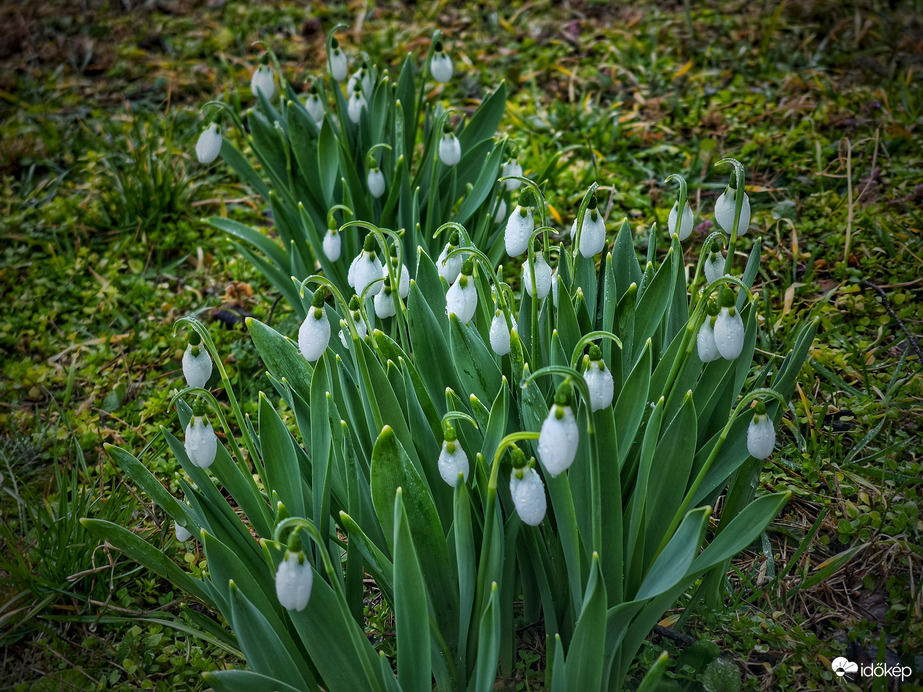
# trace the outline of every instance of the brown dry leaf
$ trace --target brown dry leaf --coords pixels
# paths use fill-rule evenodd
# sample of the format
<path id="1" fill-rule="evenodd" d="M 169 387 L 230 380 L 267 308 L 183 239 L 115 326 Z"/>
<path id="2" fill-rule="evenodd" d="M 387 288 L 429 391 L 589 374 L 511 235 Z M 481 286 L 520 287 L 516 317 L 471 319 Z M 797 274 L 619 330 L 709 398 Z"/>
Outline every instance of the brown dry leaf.
<path id="1" fill-rule="evenodd" d="M 785 292 L 782 312 L 775 326 L 776 330 L 780 327 L 785 316 L 791 311 L 796 289 L 805 285 L 805 284 L 799 282 L 795 282 L 788 287 Z"/>

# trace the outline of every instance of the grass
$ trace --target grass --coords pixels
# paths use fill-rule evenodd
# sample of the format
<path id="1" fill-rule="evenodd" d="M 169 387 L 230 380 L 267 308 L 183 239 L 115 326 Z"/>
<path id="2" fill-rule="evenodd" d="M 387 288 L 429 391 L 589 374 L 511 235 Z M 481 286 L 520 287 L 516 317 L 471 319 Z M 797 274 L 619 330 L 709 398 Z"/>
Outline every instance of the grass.
<path id="1" fill-rule="evenodd" d="M 632 8 L 580 2 L 569 14 L 549 2 L 426 6 L 328 4 L 307 15 L 301 3 L 207 5 L 181 0 L 151 9 L 95 4 L 79 14 L 63 2 L 13 3 L 1 11 L 16 29 L 0 52 L 0 172 L 2 216 L 0 353 L 0 689 L 199 686 L 199 671 L 241 664 L 219 639 L 201 640 L 162 623 L 194 623 L 195 606 L 113 550 L 89 544 L 75 518 L 89 514 L 124 522 L 194 570 L 206 568 L 201 554 L 174 541 L 161 516 L 140 499 L 101 452 L 104 441 L 149 451 L 143 458 L 162 481 L 175 485 L 177 468 L 160 450 L 159 425 L 171 425 L 168 403 L 183 346 L 170 335 L 175 318 L 199 310 L 221 327 L 212 330 L 229 368 L 253 389 L 261 387 L 259 364 L 240 328 L 240 315 L 251 313 L 294 331 L 294 321 L 247 263 L 198 217 L 219 213 L 269 227 L 250 194 L 221 164 L 201 168 L 190 155 L 200 127 L 199 105 L 226 88 L 246 91 L 257 39 L 270 43 L 294 77 L 322 66 L 324 29 L 341 20 L 353 27 L 346 47 L 394 63 L 437 27 L 447 34 L 460 74 L 447 88 L 457 103 L 502 77 L 513 87 L 503 128 L 520 146 L 527 175 L 559 155 L 548 195 L 556 225 L 568 227 L 583 188 L 598 179 L 610 223 L 628 217 L 644 252 L 650 221 L 665 223 L 673 193 L 661 182 L 669 171 L 687 175 L 698 227 L 686 259 L 696 258 L 724 180 L 710 164 L 732 154 L 748 165 L 754 227 L 764 240 L 760 279 L 764 363 L 780 356 L 771 349 L 813 310 L 822 328 L 780 436 L 782 443 L 759 477 L 764 488 L 794 492 L 785 513 L 729 574 L 733 595 L 725 610 L 683 618 L 684 601 L 651 640 L 638 672 L 668 648 L 673 689 L 708 689 L 720 659 L 734 662 L 745 689 L 819 689 L 834 683 L 828 662 L 838 654 L 873 663 L 884 652 L 923 673 L 923 557 L 920 514 L 923 393 L 920 372 L 923 174 L 919 161 L 923 93 L 917 88 L 922 31 L 920 3 L 727 3 L 685 14 L 680 4 Z M 538 688 L 543 641 L 526 633 L 510 689 Z M 694 640 L 715 640 L 721 656 L 687 656 Z M 377 635 L 387 643 L 389 616 L 370 602 Z"/>

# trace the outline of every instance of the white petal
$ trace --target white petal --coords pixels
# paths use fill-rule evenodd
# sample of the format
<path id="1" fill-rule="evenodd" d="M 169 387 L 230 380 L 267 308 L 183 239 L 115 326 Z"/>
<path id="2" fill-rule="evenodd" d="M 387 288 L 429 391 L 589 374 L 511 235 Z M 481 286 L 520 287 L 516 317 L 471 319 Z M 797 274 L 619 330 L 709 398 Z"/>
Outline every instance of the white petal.
<path id="1" fill-rule="evenodd" d="M 277 599 L 286 610 L 302 611 L 309 601 L 313 584 L 313 571 L 310 564 L 302 553 L 293 553 L 287 550 L 285 556 L 277 569 L 275 582 Z"/>
<path id="2" fill-rule="evenodd" d="M 579 432 L 575 416 L 570 406 L 561 407 L 556 404 L 552 407 L 541 428 L 538 446 L 538 456 L 546 471 L 554 477 L 567 470 L 574 461 L 579 443 Z M 559 420 L 556 413 L 563 410 L 563 417 Z"/>
<path id="3" fill-rule="evenodd" d="M 458 164 L 461 158 L 461 147 L 458 138 L 453 134 L 447 134 L 440 139 L 439 146 L 439 158 L 444 165 L 451 166 Z"/>
<path id="4" fill-rule="evenodd" d="M 741 316 L 737 311 L 731 316 L 729 308 L 722 308 L 716 319 L 713 330 L 716 346 L 723 359 L 730 360 L 736 359 L 742 351 L 744 339 L 744 326 Z"/>
<path id="5" fill-rule="evenodd" d="M 208 468 L 214 461 L 217 451 L 217 438 L 210 424 L 201 416 L 194 416 L 186 428 L 184 446 L 190 461 L 195 465 L 201 468 Z"/>
<path id="6" fill-rule="evenodd" d="M 715 205 L 715 220 L 725 233 L 730 235 L 733 224 L 735 209 L 735 191 L 726 192 L 720 195 Z M 749 227 L 750 217 L 750 205 L 748 196 L 745 192 L 740 217 L 738 224 L 738 236 L 743 236 L 747 231 Z"/>
<path id="7" fill-rule="evenodd" d="M 347 58 L 345 54 L 341 49 L 338 48 L 333 51 L 330 60 L 331 73 L 335 81 L 340 82 L 344 81 L 347 76 L 348 67 L 347 62 Z"/>
<path id="8" fill-rule="evenodd" d="M 298 336 L 299 348 L 303 357 L 310 362 L 314 362 L 320 358 L 328 346 L 331 332 L 330 324 L 323 309 L 312 306 L 308 311 L 307 316 L 300 327 Z"/>
<path id="9" fill-rule="evenodd" d="M 370 194 L 377 199 L 381 197 L 385 190 L 385 180 L 383 174 L 379 168 L 373 168 L 368 174 L 367 181 Z"/>
<path id="10" fill-rule="evenodd" d="M 680 242 L 685 240 L 692 234 L 694 219 L 692 211 L 687 200 L 684 206 L 682 221 L 678 235 Z M 678 202 L 675 202 L 669 214 L 668 225 L 669 232 L 671 236 L 677 232 L 676 228 L 678 212 Z"/>
<path id="11" fill-rule="evenodd" d="M 202 164 L 210 164 L 218 157 L 222 144 L 222 136 L 217 124 L 213 123 L 201 133 L 195 146 L 197 159 Z"/>
<path id="12" fill-rule="evenodd" d="M 383 274 L 383 267 L 376 255 L 373 259 L 368 252 L 363 252 L 356 264 L 353 275 L 355 283 L 354 287 L 357 294 L 361 296 L 364 291 L 372 282 L 382 278 Z M 378 281 L 369 288 L 367 298 L 376 295 L 382 290 L 382 282 Z"/>
<path id="13" fill-rule="evenodd" d="M 538 300 L 542 300 L 547 296 L 551 289 L 551 270 L 544 258 L 541 252 L 535 254 L 535 267 L 534 271 L 536 296 Z M 527 261 L 524 266 L 523 278 L 522 280 L 527 294 L 532 297 L 531 263 Z"/>
<path id="14" fill-rule="evenodd" d="M 605 223 L 600 213 L 596 210 L 587 210 L 581 232 L 579 252 L 584 258 L 591 258 L 600 253 L 603 249 L 605 245 L 606 234 Z"/>
<path id="15" fill-rule="evenodd" d="M 533 468 L 527 468 L 512 470 L 510 481 L 510 492 L 518 515 L 525 524 L 532 526 L 540 524 L 546 514 L 547 502 L 545 495 L 544 485 L 537 471 Z"/>
<path id="16" fill-rule="evenodd" d="M 509 327 L 504 315 L 501 311 L 500 314 L 496 314 L 492 320 L 489 332 L 489 338 L 492 350 L 498 355 L 502 356 L 510 353 L 511 347 L 511 336 Z M 516 325 L 515 320 L 513 320 L 514 329 Z"/>
<path id="17" fill-rule="evenodd" d="M 366 101 L 360 92 L 352 92 L 347 105 L 348 117 L 355 124 L 359 124 L 362 109 L 366 107 Z"/>
<path id="18" fill-rule="evenodd" d="M 516 161 L 509 161 L 511 162 L 504 163 L 501 175 L 501 177 L 510 176 L 523 176 L 523 171 L 522 166 Z M 523 183 L 519 180 L 508 180 L 503 183 L 506 189 L 511 191 L 519 188 Z"/>
<path id="19" fill-rule="evenodd" d="M 711 318 L 707 317 L 705 321 L 702 325 L 697 335 L 697 349 L 699 358 L 703 363 L 707 363 L 716 360 L 721 357 L 716 345 L 714 334 L 711 324 Z"/>
<path id="20" fill-rule="evenodd" d="M 376 314 L 381 320 L 389 317 L 393 317 L 396 313 L 395 303 L 393 295 L 389 294 L 384 291 L 380 291 L 374 298 L 374 305 Z"/>
<path id="21" fill-rule="evenodd" d="M 459 475 L 462 475 L 463 481 L 467 481 L 469 469 L 469 462 L 466 454 L 458 441 L 451 442 L 444 441 L 438 460 L 438 468 L 441 476 L 448 485 L 454 488 L 458 484 Z M 448 449 L 448 444 L 453 444 L 455 448 L 454 453 L 450 453 Z"/>
<path id="22" fill-rule="evenodd" d="M 320 124 L 325 116 L 325 110 L 324 105 L 321 101 L 320 97 L 316 94 L 309 94 L 305 102 L 305 106 L 307 111 L 310 116 L 316 123 Z"/>
<path id="23" fill-rule="evenodd" d="M 434 80 L 441 83 L 446 83 L 450 81 L 453 75 L 453 63 L 450 57 L 443 51 L 433 54 L 430 65 L 430 72 Z"/>
<path id="24" fill-rule="evenodd" d="M 401 298 L 405 299 L 409 296 L 410 282 L 409 272 L 405 264 L 398 267 L 396 261 L 394 263 L 393 270 L 396 276 L 399 276 L 399 287 L 398 292 Z"/>
<path id="25" fill-rule="evenodd" d="M 260 64 L 254 72 L 251 79 L 251 93 L 256 98 L 259 90 L 267 100 L 271 100 L 275 92 L 274 76 L 272 68 L 267 65 Z"/>
<path id="26" fill-rule="evenodd" d="M 188 344 L 182 358 L 182 368 L 186 382 L 189 387 L 193 387 L 204 388 L 212 373 L 212 361 L 204 345 L 199 344 L 196 348 L 192 344 Z M 198 348 L 198 355 L 193 355 L 193 351 Z"/>
<path id="27" fill-rule="evenodd" d="M 614 382 L 613 377 L 603 361 L 591 362 L 590 366 L 583 374 L 590 393 L 590 407 L 592 411 L 604 409 L 611 405 L 614 395 Z"/>
<path id="28" fill-rule="evenodd" d="M 509 256 L 514 257 L 520 256 L 527 251 L 530 236 L 534 229 L 534 222 L 531 209 L 527 209 L 527 213 L 524 218 L 521 214 L 522 207 L 516 205 L 508 220 L 505 231 L 505 241 L 506 251 Z"/>
<path id="29" fill-rule="evenodd" d="M 467 277 L 467 286 L 462 287 L 462 275 L 458 278 L 449 289 L 446 295 L 447 309 L 447 314 L 455 314 L 458 319 L 463 323 L 468 323 L 473 317 L 475 313 L 477 302 L 477 293 L 474 283 L 473 277 Z"/>
<path id="30" fill-rule="evenodd" d="M 178 523 L 179 522 L 174 521 L 174 526 L 175 534 L 177 541 L 181 542 L 185 542 L 189 540 L 193 535 L 185 528 Z"/>
<path id="31" fill-rule="evenodd" d="M 715 260 L 713 261 L 707 256 L 704 262 L 704 271 L 707 282 L 710 284 L 724 276 L 724 271 L 725 259 L 715 252 Z"/>
<path id="32" fill-rule="evenodd" d="M 749 425 L 747 435 L 747 446 L 749 454 L 757 459 L 765 459 L 771 454 L 774 448 L 776 435 L 775 429 L 772 421 L 767 414 L 762 416 L 754 416 Z"/>
<path id="33" fill-rule="evenodd" d="M 552 274 L 552 287 L 551 289 L 554 307 L 557 308 L 558 306 L 558 296 L 559 292 L 558 279 L 558 274 L 556 267 Z"/>
<path id="34" fill-rule="evenodd" d="M 347 274 L 347 280 L 349 285 L 355 290 L 355 269 L 362 257 L 364 253 L 360 251 L 360 254 L 356 256 L 349 266 Z"/>
<path id="35" fill-rule="evenodd" d="M 498 203 L 494 215 L 494 222 L 498 222 L 505 218 L 507 210 L 507 205 L 506 200 L 501 198 Z"/>
<path id="36" fill-rule="evenodd" d="M 461 270 L 463 259 L 461 253 L 448 257 L 449 247 L 447 244 L 443 249 L 438 258 L 436 263 L 438 274 L 450 284 L 455 282 Z"/>
<path id="37" fill-rule="evenodd" d="M 341 247 L 342 241 L 340 235 L 329 229 L 328 230 L 323 240 L 323 248 L 325 255 L 329 261 L 334 262 L 339 259 L 341 252 Z"/>

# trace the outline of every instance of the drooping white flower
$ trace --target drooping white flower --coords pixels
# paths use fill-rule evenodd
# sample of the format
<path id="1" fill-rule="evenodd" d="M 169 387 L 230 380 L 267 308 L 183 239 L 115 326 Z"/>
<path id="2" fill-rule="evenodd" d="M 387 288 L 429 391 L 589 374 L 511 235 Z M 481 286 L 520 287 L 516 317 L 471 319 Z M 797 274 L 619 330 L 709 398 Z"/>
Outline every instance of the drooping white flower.
<path id="1" fill-rule="evenodd" d="M 260 64 L 254 72 L 251 78 L 251 92 L 254 97 L 257 97 L 260 91 L 267 100 L 271 100 L 275 92 L 274 72 L 271 66 L 267 64 Z"/>
<path id="2" fill-rule="evenodd" d="M 308 313 L 299 330 L 298 341 L 301 354 L 308 362 L 314 362 L 322 356 L 328 345 L 331 333 L 331 328 L 323 307 L 323 300 L 321 299 L 321 305 L 317 307 L 313 305 L 309 308 Z"/>
<path id="3" fill-rule="evenodd" d="M 447 283 L 451 284 L 455 282 L 460 272 L 464 260 L 460 252 L 450 257 L 449 253 L 456 249 L 458 240 L 457 235 L 453 234 L 448 243 L 443 249 L 437 259 L 436 265 L 439 276 L 445 279 Z"/>
<path id="4" fill-rule="evenodd" d="M 748 427 L 747 438 L 747 446 L 749 454 L 757 459 L 765 459 L 772 453 L 775 444 L 776 434 L 773 422 L 765 410 L 765 406 L 759 403 L 755 414 Z"/>
<path id="5" fill-rule="evenodd" d="M 471 271 L 470 264 L 471 260 L 467 260 L 461 272 L 446 294 L 447 314 L 454 314 L 463 323 L 468 323 L 474 316 L 477 304 L 477 292 Z"/>
<path id="6" fill-rule="evenodd" d="M 367 101 L 359 88 L 351 92 L 347 106 L 347 111 L 350 121 L 355 124 L 359 123 L 362 109 L 367 107 Z"/>
<path id="7" fill-rule="evenodd" d="M 335 262 L 340 258 L 342 241 L 340 235 L 336 229 L 328 229 L 323 240 L 322 244 L 325 255 L 330 262 Z"/>
<path id="8" fill-rule="evenodd" d="M 203 416 L 194 415 L 186 427 L 184 445 L 187 455 L 193 464 L 203 469 L 207 468 L 214 462 L 217 452 L 217 438 L 211 425 Z"/>
<path id="9" fill-rule="evenodd" d="M 360 340 L 364 340 L 367 334 L 367 326 L 361 315 L 358 296 L 354 296 L 350 299 L 349 310 L 352 320 L 355 325 L 356 332 Z M 340 324 L 344 328 L 339 331 L 339 337 L 343 345 L 346 349 L 350 348 L 351 339 L 346 332 L 349 332 L 346 328 L 347 324 L 345 320 L 341 320 Z"/>
<path id="10" fill-rule="evenodd" d="M 540 524 L 546 514 L 547 504 L 544 485 L 539 475 L 535 469 L 527 466 L 523 468 L 515 469 L 511 472 L 510 483 L 510 491 L 516 511 L 523 523 L 532 526 Z"/>
<path id="11" fill-rule="evenodd" d="M 719 359 L 721 355 L 718 350 L 715 341 L 715 337 L 712 325 L 713 318 L 708 315 L 700 328 L 697 335 L 697 350 L 699 358 L 703 363 L 707 363 Z"/>
<path id="12" fill-rule="evenodd" d="M 692 233 L 694 222 L 694 217 L 688 201 L 684 205 L 681 222 L 677 231 L 678 209 L 678 202 L 675 202 L 670 212 L 668 219 L 668 229 L 671 236 L 678 232 L 678 237 L 680 241 L 686 240 Z"/>
<path id="13" fill-rule="evenodd" d="M 373 296 L 380 292 L 382 287 L 380 280 L 383 276 L 383 267 L 374 250 L 374 236 L 368 235 L 365 244 L 365 249 L 358 255 L 350 266 L 347 277 L 349 285 L 353 287 L 357 295 L 361 296 L 367 287 L 378 279 L 369 289 L 368 296 Z"/>
<path id="14" fill-rule="evenodd" d="M 175 532 L 176 540 L 180 542 L 185 542 L 189 540 L 192 536 L 190 532 L 176 521 L 174 521 L 174 528 Z"/>
<path id="15" fill-rule="evenodd" d="M 523 273 L 522 282 L 526 292 L 530 296 L 542 300 L 547 296 L 551 289 L 551 269 L 545 260 L 541 251 L 536 251 L 534 254 L 534 271 L 532 261 L 527 259 L 523 267 Z M 531 276 L 534 274 L 535 280 L 535 289 L 536 293 L 534 297 Z"/>
<path id="16" fill-rule="evenodd" d="M 469 462 L 466 454 L 457 439 L 450 440 L 446 439 L 443 443 L 442 449 L 438 458 L 438 468 L 441 476 L 446 483 L 453 488 L 457 486 L 459 480 L 459 476 L 462 476 L 462 482 L 466 482 L 469 470 Z"/>
<path id="17" fill-rule="evenodd" d="M 300 551 L 296 553 L 287 549 L 282 562 L 278 565 L 275 582 L 277 599 L 286 610 L 302 611 L 309 601 L 313 584 L 313 570 L 304 553 Z"/>
<path id="18" fill-rule="evenodd" d="M 585 361 L 583 376 L 589 390 L 591 411 L 601 410 L 611 405 L 614 395 L 614 379 L 606 365 L 598 348 L 594 346 L 591 350 L 591 354 Z"/>
<path id="19" fill-rule="evenodd" d="M 439 144 L 439 158 L 442 163 L 447 166 L 453 166 L 458 164 L 462 155 L 460 143 L 454 132 L 448 131 L 442 135 Z"/>
<path id="20" fill-rule="evenodd" d="M 371 94 L 371 80 L 369 70 L 364 64 L 355 72 L 350 77 L 347 83 L 347 93 L 353 93 L 356 89 L 361 90 L 363 94 Z"/>
<path id="21" fill-rule="evenodd" d="M 512 176 L 523 176 L 523 171 L 522 166 L 515 159 L 511 159 L 502 164 L 501 173 L 501 177 Z M 512 179 L 502 182 L 506 189 L 511 191 L 519 188 L 522 184 L 521 180 Z"/>
<path id="22" fill-rule="evenodd" d="M 729 186 L 719 197 L 716 202 L 714 215 L 716 221 L 725 233 L 730 235 L 732 231 L 736 203 L 735 199 L 737 191 Z M 744 191 L 743 196 L 743 202 L 737 232 L 738 237 L 745 235 L 749 227 L 751 213 L 748 195 Z"/>
<path id="23" fill-rule="evenodd" d="M 223 139 L 219 127 L 217 123 L 212 123 L 200 134 L 195 147 L 197 159 L 201 164 L 211 164 L 219 155 Z"/>
<path id="24" fill-rule="evenodd" d="M 578 248 L 581 255 L 586 258 L 591 258 L 600 253 L 605 246 L 606 232 L 605 223 L 595 204 L 595 197 L 591 205 L 585 212 Z M 571 234 L 572 238 L 576 241 L 576 218 L 572 225 Z"/>
<path id="25" fill-rule="evenodd" d="M 579 441 L 579 432 L 575 415 L 570 404 L 570 395 L 565 389 L 571 385 L 565 384 L 560 387 L 548 415 L 542 425 L 538 445 L 538 456 L 545 470 L 554 477 L 567 470 L 573 462 L 577 452 Z"/>
<path id="26" fill-rule="evenodd" d="M 336 82 L 341 82 L 346 79 L 348 70 L 347 57 L 340 47 L 338 41 L 334 38 L 331 44 L 332 51 L 330 55 L 330 63 L 331 75 Z"/>
<path id="27" fill-rule="evenodd" d="M 527 251 L 530 236 L 534 229 L 534 222 L 531 207 L 516 205 L 507 222 L 504 236 L 506 251 L 509 256 L 516 257 Z"/>
<path id="28" fill-rule="evenodd" d="M 735 360 L 742 351 L 744 339 L 744 326 L 741 316 L 735 308 L 722 307 L 715 321 L 713 328 L 716 347 L 722 358 L 729 360 Z"/>
<path id="29" fill-rule="evenodd" d="M 410 287 L 410 276 L 406 264 L 399 264 L 396 254 L 391 257 L 392 271 L 399 281 L 398 292 L 401 298 L 404 299 L 408 298 Z"/>
<path id="30" fill-rule="evenodd" d="M 494 217 L 494 223 L 498 222 L 505 218 L 506 218 L 507 206 L 506 200 L 501 198 L 498 202 L 495 208 Z"/>
<path id="31" fill-rule="evenodd" d="M 704 271 L 707 282 L 710 284 L 724 276 L 725 259 L 718 253 L 710 252 L 704 263 Z"/>
<path id="32" fill-rule="evenodd" d="M 511 336 L 510 329 L 505 316 L 502 310 L 497 309 L 491 323 L 489 334 L 490 345 L 493 351 L 498 355 L 502 356 L 510 353 L 511 347 Z M 512 328 L 516 330 L 517 326 L 515 318 L 511 316 Z"/>
<path id="33" fill-rule="evenodd" d="M 305 107 L 310 117 L 319 125 L 321 124 L 325 116 L 325 107 L 320 97 L 315 88 L 314 87 L 305 100 Z"/>
<path id="34" fill-rule="evenodd" d="M 448 83 L 451 79 L 453 75 L 454 69 L 453 63 L 450 57 L 444 50 L 441 41 L 437 41 L 430 62 L 430 73 L 434 80 L 441 83 Z"/>
<path id="35" fill-rule="evenodd" d="M 212 373 L 213 366 L 212 361 L 206 349 L 201 344 L 197 336 L 192 338 L 196 341 L 196 345 L 190 342 L 187 346 L 182 358 L 182 369 L 187 385 L 191 387 L 204 388 Z"/>
<path id="36" fill-rule="evenodd" d="M 379 167 L 373 167 L 368 173 L 367 178 L 367 182 L 370 194 L 377 199 L 383 195 L 385 190 L 385 181 L 384 176 Z"/>
<path id="37" fill-rule="evenodd" d="M 378 318 L 383 319 L 394 316 L 396 312 L 395 302 L 389 279 L 385 277 L 383 290 L 376 294 L 373 301 L 376 314 Z"/>

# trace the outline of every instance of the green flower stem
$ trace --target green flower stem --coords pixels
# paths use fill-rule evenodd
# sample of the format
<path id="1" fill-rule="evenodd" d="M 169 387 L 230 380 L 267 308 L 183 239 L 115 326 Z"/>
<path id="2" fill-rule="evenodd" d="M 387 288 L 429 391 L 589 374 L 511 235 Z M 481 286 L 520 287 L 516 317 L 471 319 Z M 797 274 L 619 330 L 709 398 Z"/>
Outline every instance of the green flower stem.
<path id="1" fill-rule="evenodd" d="M 595 429 L 589 409 L 590 395 L 588 387 L 582 375 L 576 369 L 561 365 L 548 365 L 530 374 L 521 382 L 520 386 L 524 388 L 531 382 L 542 376 L 555 374 L 564 376 L 571 379 L 580 391 L 581 396 L 586 404 L 587 414 L 587 430 L 590 435 L 595 434 Z"/>
<path id="2" fill-rule="evenodd" d="M 678 212 L 677 229 L 679 230 L 681 226 L 682 215 L 688 198 L 687 195 L 687 182 L 685 178 L 678 174 L 675 173 L 668 176 L 663 183 L 667 183 L 675 179 L 678 183 L 678 187 L 677 204 Z"/>
<path id="3" fill-rule="evenodd" d="M 702 247 L 691 284 L 690 284 L 693 295 L 693 306 L 697 306 L 700 296 L 696 289 L 699 278 L 703 271 L 702 267 L 708 255 L 712 250 L 713 245 L 715 241 L 719 240 L 723 243 L 727 242 L 724 233 L 719 230 L 712 232 L 706 239 Z"/>
<path id="4" fill-rule="evenodd" d="M 464 420 L 470 423 L 476 430 L 479 427 L 475 419 L 471 416 L 461 411 L 448 411 L 442 418 L 442 425 L 444 429 L 446 425 L 450 420 Z"/>
<path id="5" fill-rule="evenodd" d="M 623 345 L 620 339 L 610 332 L 602 331 L 594 331 L 583 336 L 577 343 L 573 351 L 571 359 L 571 368 L 576 370 L 578 364 L 582 354 L 583 349 L 590 343 L 601 338 L 609 339 L 617 343 L 620 349 L 623 349 Z"/>
<path id="6" fill-rule="evenodd" d="M 594 181 L 589 187 L 582 200 L 579 206 L 576 223 L 576 231 L 572 247 L 572 256 L 575 262 L 579 251 L 579 245 L 582 232 L 583 221 L 585 217 L 586 209 L 588 208 L 589 202 L 592 196 L 598 188 L 598 184 Z"/>
<path id="7" fill-rule="evenodd" d="M 218 100 L 211 100 L 202 105 L 203 112 L 206 108 L 213 107 L 220 111 L 225 111 L 229 113 L 232 121 L 240 132 L 247 138 L 248 134 L 239 115 L 232 105 Z"/>
<path id="8" fill-rule="evenodd" d="M 523 176 L 503 176 L 498 178 L 498 182 L 504 182 L 510 180 L 517 180 L 533 190 L 536 197 L 537 207 L 540 213 L 540 225 L 544 227 L 547 223 L 545 210 L 546 202 L 545 197 L 539 186 L 532 180 Z"/>
<path id="9" fill-rule="evenodd" d="M 724 158 L 713 164 L 717 166 L 724 164 L 730 164 L 734 166 L 736 174 L 735 211 L 725 264 L 724 272 L 728 275 L 731 271 L 733 262 L 733 255 L 735 248 L 738 235 L 738 225 L 742 209 L 743 201 L 743 196 L 745 193 L 745 173 L 743 165 L 734 158 Z"/>

